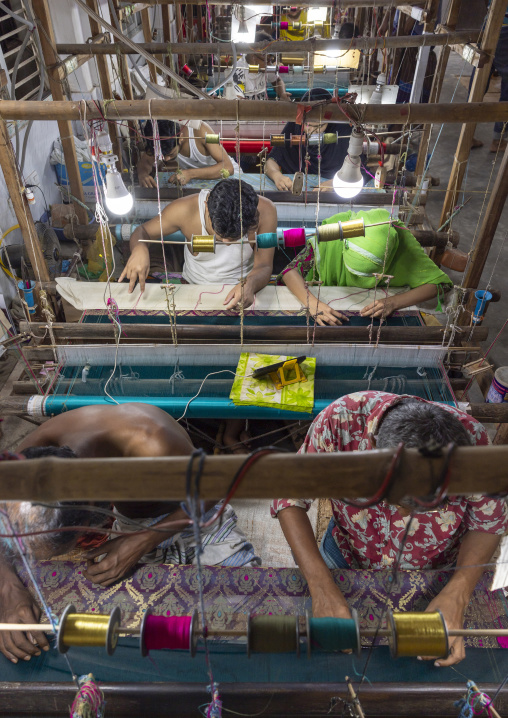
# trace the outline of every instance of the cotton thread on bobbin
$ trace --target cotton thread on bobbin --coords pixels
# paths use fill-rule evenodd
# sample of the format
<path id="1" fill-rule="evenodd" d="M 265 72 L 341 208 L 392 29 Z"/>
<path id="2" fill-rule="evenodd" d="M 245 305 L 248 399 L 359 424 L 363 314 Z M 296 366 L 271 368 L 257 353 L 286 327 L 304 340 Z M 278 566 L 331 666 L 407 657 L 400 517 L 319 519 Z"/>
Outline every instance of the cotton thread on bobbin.
<path id="1" fill-rule="evenodd" d="M 201 252 L 206 253 L 215 253 L 216 245 L 215 236 L 205 235 L 193 235 L 191 239 L 191 248 L 193 253 L 197 253 Z"/>
<path id="2" fill-rule="evenodd" d="M 66 653 L 72 646 L 87 647 L 105 647 L 108 655 L 112 655 L 116 648 L 119 636 L 121 616 L 120 609 L 117 605 L 110 615 L 96 614 L 98 615 L 76 613 L 74 605 L 70 604 L 65 610 L 60 620 L 57 645 L 60 653 Z"/>
<path id="3" fill-rule="evenodd" d="M 305 228 L 291 228 L 283 231 L 284 245 L 287 248 L 303 246 L 306 244 L 306 235 Z"/>
<path id="4" fill-rule="evenodd" d="M 191 656 L 195 655 L 197 639 L 195 631 L 197 612 L 190 616 L 153 616 L 148 608 L 143 618 L 140 628 L 140 650 L 143 657 L 147 656 L 150 650 L 186 650 L 190 652 Z"/>
<path id="5" fill-rule="evenodd" d="M 247 636 L 247 654 L 250 658 L 250 653 L 291 653 L 295 652 L 299 655 L 300 644 L 299 623 L 299 616 L 272 616 L 262 615 L 260 616 L 250 616 L 248 621 Z"/>

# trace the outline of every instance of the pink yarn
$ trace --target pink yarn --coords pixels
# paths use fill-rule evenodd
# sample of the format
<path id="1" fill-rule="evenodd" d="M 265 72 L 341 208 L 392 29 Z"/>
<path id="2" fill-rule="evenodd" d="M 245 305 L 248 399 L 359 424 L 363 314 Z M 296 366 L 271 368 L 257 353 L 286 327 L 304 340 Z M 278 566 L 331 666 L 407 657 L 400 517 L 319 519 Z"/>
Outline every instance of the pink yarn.
<path id="1" fill-rule="evenodd" d="M 280 29 L 285 29 L 285 30 L 289 29 L 289 22 L 287 21 L 281 21 L 280 24 Z"/>
<path id="2" fill-rule="evenodd" d="M 498 644 L 503 648 L 508 648 L 508 637 L 506 636 L 498 636 L 497 639 Z"/>
<path id="3" fill-rule="evenodd" d="M 278 70 L 279 74 L 288 74 L 289 72 L 289 67 L 287 66 L 279 65 Z"/>
<path id="4" fill-rule="evenodd" d="M 292 228 L 283 231 L 284 240 L 284 244 L 285 248 L 297 247 L 305 245 L 306 241 L 306 234 L 304 228 Z"/>
<path id="5" fill-rule="evenodd" d="M 146 617 L 145 640 L 145 644 L 148 651 L 153 650 L 170 649 L 174 650 L 179 649 L 189 649 L 191 618 L 190 616 L 156 616 L 150 615 Z"/>

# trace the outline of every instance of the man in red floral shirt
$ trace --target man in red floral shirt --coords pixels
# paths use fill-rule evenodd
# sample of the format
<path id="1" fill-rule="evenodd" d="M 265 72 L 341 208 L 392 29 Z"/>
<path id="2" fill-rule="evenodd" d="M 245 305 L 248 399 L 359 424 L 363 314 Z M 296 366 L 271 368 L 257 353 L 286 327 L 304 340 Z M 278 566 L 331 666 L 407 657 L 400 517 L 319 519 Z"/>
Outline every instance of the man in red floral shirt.
<path id="1" fill-rule="evenodd" d="M 475 495 L 448 498 L 437 511 L 415 511 L 383 502 L 364 509 L 355 507 L 337 499 L 331 499 L 333 516 L 320 548 L 316 543 L 307 513 L 313 499 L 275 500 L 272 505 L 272 516 L 277 516 L 298 564 L 308 583 L 312 599 L 314 616 L 351 617 L 344 595 L 335 584 L 329 568 L 380 569 L 397 565 L 401 569 L 417 570 L 456 567 L 450 580 L 426 610 L 441 610 L 449 628 L 462 628 L 464 614 L 474 589 L 483 572 L 483 565 L 489 563 L 508 524 L 506 501 Z M 406 447 L 419 448 L 430 445 L 483 445 L 488 444 L 487 433 L 479 422 L 457 409 L 418 398 L 373 391 L 364 391 L 344 396 L 331 404 L 315 418 L 299 453 L 350 451 L 395 447 L 402 441 Z M 457 637 L 450 641 L 450 656 L 436 662 L 435 666 L 449 666 L 465 658 L 463 638 Z"/>

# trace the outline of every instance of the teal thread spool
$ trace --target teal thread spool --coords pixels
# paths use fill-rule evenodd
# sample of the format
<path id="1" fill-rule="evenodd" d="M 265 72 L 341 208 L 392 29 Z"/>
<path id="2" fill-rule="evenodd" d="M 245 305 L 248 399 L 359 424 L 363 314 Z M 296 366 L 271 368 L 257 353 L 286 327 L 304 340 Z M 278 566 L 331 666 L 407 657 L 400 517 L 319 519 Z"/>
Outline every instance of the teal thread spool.
<path id="1" fill-rule="evenodd" d="M 264 233 L 256 235 L 257 246 L 259 249 L 278 248 L 278 242 L 277 233 Z"/>
<path id="2" fill-rule="evenodd" d="M 320 618 L 312 618 L 307 612 L 307 649 L 308 657 L 310 657 L 312 649 L 330 652 L 351 649 L 359 656 L 361 649 L 360 635 L 357 612 L 353 610 L 351 619 L 343 619 L 330 617 Z"/>
<path id="3" fill-rule="evenodd" d="M 261 615 L 249 617 L 247 631 L 247 654 L 249 658 L 252 653 L 291 653 L 295 652 L 299 657 L 300 647 L 299 616 L 285 616 Z"/>

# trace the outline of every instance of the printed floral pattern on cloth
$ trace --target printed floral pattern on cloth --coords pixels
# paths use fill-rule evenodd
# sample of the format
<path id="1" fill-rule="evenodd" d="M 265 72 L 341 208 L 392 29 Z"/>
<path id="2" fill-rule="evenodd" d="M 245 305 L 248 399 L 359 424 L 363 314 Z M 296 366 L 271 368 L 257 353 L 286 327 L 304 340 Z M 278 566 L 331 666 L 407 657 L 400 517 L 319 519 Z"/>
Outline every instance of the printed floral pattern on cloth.
<path id="1" fill-rule="evenodd" d="M 269 355 L 242 352 L 240 356 L 235 378 L 230 396 L 235 405 L 242 405 L 268 407 L 300 412 L 311 412 L 314 405 L 314 383 L 316 367 L 316 359 L 308 358 L 300 364 L 301 369 L 306 378 L 306 382 L 299 382 L 277 389 L 268 374 L 257 379 L 249 376 L 257 369 L 294 358 L 290 356 Z"/>
<path id="2" fill-rule="evenodd" d="M 444 508 L 438 511 L 417 513 L 411 524 L 399 565 L 403 569 L 435 569 L 450 566 L 456 561 L 462 538 L 469 531 L 503 534 L 508 526 L 508 515 L 505 501 L 476 496 L 450 497 Z M 351 567 L 365 569 L 378 569 L 392 566 L 399 553 L 410 517 L 401 514 L 398 507 L 384 502 L 365 509 L 353 507 L 333 497 L 331 501 L 335 525 L 332 534 L 339 548 Z M 299 453 L 311 453 L 367 450 L 371 448 L 369 434 L 375 435 L 384 413 L 402 399 L 407 397 L 375 391 L 363 391 L 344 396 L 331 404 L 314 419 Z M 488 437 L 482 425 L 473 418 L 453 407 L 439 403 L 439 406 L 457 417 L 468 432 L 472 444 L 488 445 Z M 308 510 L 314 499 L 285 499 L 273 501 L 272 517 L 284 508 L 295 506 Z M 429 402 L 415 397 L 418 401 Z"/>

